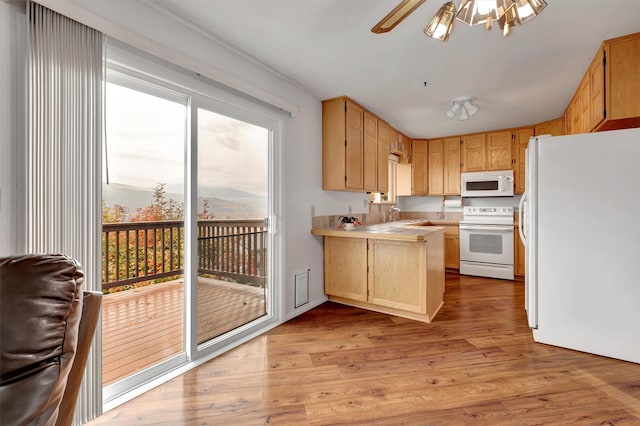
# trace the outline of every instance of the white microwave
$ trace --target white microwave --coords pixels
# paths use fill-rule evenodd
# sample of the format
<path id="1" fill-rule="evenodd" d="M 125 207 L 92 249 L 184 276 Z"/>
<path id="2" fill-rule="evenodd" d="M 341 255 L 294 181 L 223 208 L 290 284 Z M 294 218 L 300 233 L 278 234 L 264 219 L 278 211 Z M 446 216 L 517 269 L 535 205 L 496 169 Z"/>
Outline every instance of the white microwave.
<path id="1" fill-rule="evenodd" d="M 514 196 L 514 190 L 513 170 L 504 170 L 502 171 L 468 172 L 461 174 L 461 197 L 491 197 Z"/>

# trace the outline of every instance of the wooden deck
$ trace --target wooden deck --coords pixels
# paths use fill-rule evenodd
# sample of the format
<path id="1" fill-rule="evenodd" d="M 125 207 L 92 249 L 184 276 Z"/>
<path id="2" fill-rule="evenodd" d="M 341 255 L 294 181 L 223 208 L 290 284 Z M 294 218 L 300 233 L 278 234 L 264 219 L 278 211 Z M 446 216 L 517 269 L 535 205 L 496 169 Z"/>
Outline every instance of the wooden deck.
<path id="1" fill-rule="evenodd" d="M 524 286 L 520 283 L 447 274 L 444 306 L 433 322 L 428 324 L 332 303 L 326 303 L 108 412 L 89 424 L 94 425 L 264 425 L 381 425 L 565 425 L 640 424 L 640 365 L 536 343 L 528 327 L 524 309 Z"/>
<path id="2" fill-rule="evenodd" d="M 184 304 L 183 280 L 175 280 L 138 289 L 105 295 L 103 299 L 102 325 L 103 329 L 103 385 L 108 385 L 135 372 L 142 370 L 183 350 Z M 198 342 L 203 342 L 249 322 L 265 314 L 265 301 L 263 289 L 255 287 L 200 277 L 198 285 Z"/>

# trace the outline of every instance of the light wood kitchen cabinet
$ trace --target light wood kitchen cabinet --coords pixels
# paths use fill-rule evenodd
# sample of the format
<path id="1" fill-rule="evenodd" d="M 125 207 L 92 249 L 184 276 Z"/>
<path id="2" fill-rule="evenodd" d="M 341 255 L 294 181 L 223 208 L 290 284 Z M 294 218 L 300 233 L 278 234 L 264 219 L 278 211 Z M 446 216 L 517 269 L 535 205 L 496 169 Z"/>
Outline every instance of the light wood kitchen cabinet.
<path id="1" fill-rule="evenodd" d="M 444 192 L 444 148 L 443 139 L 434 139 L 428 141 L 428 195 L 442 195 Z"/>
<path id="2" fill-rule="evenodd" d="M 512 133 L 509 129 L 503 131 L 491 132 L 486 134 L 487 170 L 504 170 L 512 168 L 512 156 L 511 152 L 512 142 Z"/>
<path id="3" fill-rule="evenodd" d="M 383 121 L 378 119 L 378 144 L 377 167 L 377 184 L 378 188 L 376 192 L 387 193 L 389 190 L 389 175 L 388 160 L 390 148 L 390 127 Z"/>
<path id="4" fill-rule="evenodd" d="M 589 79 L 586 75 L 581 82 L 579 87 L 580 95 L 580 119 L 579 117 L 581 131 L 578 133 L 586 133 L 591 131 L 590 125 L 591 117 L 591 110 L 590 106 L 591 96 L 590 90 Z"/>
<path id="5" fill-rule="evenodd" d="M 529 140 L 534 134 L 534 128 L 529 127 L 512 130 L 512 147 L 514 179 L 514 192 L 521 195 L 525 189 L 526 175 L 525 177 L 526 163 L 525 156 L 526 150 Z"/>
<path id="6" fill-rule="evenodd" d="M 323 141 L 323 190 L 357 190 L 364 191 L 364 109 L 346 97 L 342 97 L 323 101 L 322 137 Z"/>
<path id="7" fill-rule="evenodd" d="M 411 140 L 411 168 L 412 182 L 411 195 L 427 195 L 428 191 L 428 140 Z"/>
<path id="8" fill-rule="evenodd" d="M 324 270 L 325 292 L 332 295 L 360 301 L 366 301 L 368 288 L 367 283 L 367 266 L 368 262 L 367 253 L 367 239 L 331 237 L 324 237 Z"/>
<path id="9" fill-rule="evenodd" d="M 590 96 L 590 114 L 588 128 L 590 129 L 594 129 L 606 118 L 605 91 L 605 59 L 604 47 L 601 47 L 596 54 L 587 72 Z"/>
<path id="10" fill-rule="evenodd" d="M 324 235 L 324 264 L 325 292 L 332 301 L 349 305 L 414 319 L 425 322 L 430 322 L 442 305 L 444 290 L 444 245 L 442 232 L 433 232 L 423 241 L 408 241 L 386 237 L 380 238 L 369 238 L 333 236 Z"/>
<path id="11" fill-rule="evenodd" d="M 636 127 L 640 127 L 640 33 L 636 33 L 608 40 L 603 43 L 604 53 L 604 83 L 605 117 L 597 127 L 597 131 Z"/>
<path id="12" fill-rule="evenodd" d="M 485 136 L 484 132 L 479 134 L 468 135 L 462 136 L 462 148 L 461 152 L 462 158 L 462 172 L 469 172 L 486 171 L 486 157 Z"/>
<path id="13" fill-rule="evenodd" d="M 589 105 L 590 99 L 589 80 L 586 76 L 580 83 L 567 109 L 566 115 L 567 119 L 567 126 L 571 133 L 572 134 L 584 133 L 589 131 L 588 127 L 590 122 Z"/>
<path id="14" fill-rule="evenodd" d="M 556 119 L 547 121 L 534 126 L 534 133 L 536 136 L 541 135 L 549 135 L 556 136 L 565 135 L 565 123 L 564 116 Z"/>
<path id="15" fill-rule="evenodd" d="M 375 191 L 379 188 L 377 183 L 378 177 L 378 120 L 376 116 L 364 110 L 364 143 L 363 166 L 364 174 L 363 187 L 365 191 Z"/>
<path id="16" fill-rule="evenodd" d="M 518 231 L 517 226 L 514 229 L 514 271 L 515 275 L 520 276 L 525 276 L 525 248 Z"/>
<path id="17" fill-rule="evenodd" d="M 454 269 L 459 269 L 460 257 L 459 234 L 459 226 L 447 225 L 445 227 L 444 241 L 445 247 L 445 268 Z"/>
<path id="18" fill-rule="evenodd" d="M 571 134 L 636 127 L 640 127 L 640 83 L 640 32 L 604 41 L 594 57 L 565 112 L 567 134 Z"/>
<path id="19" fill-rule="evenodd" d="M 460 195 L 461 188 L 460 175 L 461 151 L 460 137 L 443 138 L 444 159 L 443 182 L 445 195 Z"/>
<path id="20" fill-rule="evenodd" d="M 428 140 L 428 173 L 429 195 L 460 195 L 460 137 L 452 137 L 448 138 Z"/>
<path id="21" fill-rule="evenodd" d="M 369 112 L 347 97 L 341 97 L 322 101 L 322 111 L 323 189 L 359 192 L 388 192 L 388 178 L 389 126 L 373 114 Z"/>

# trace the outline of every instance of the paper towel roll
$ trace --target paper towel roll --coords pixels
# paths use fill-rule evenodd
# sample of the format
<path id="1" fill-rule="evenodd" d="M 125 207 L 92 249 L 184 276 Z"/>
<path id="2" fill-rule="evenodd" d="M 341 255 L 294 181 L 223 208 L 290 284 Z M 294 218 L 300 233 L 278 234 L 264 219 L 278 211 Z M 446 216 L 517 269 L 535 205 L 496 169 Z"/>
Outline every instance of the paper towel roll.
<path id="1" fill-rule="evenodd" d="M 444 200 L 444 206 L 447 207 L 462 207 L 462 199 L 453 199 L 449 200 Z"/>

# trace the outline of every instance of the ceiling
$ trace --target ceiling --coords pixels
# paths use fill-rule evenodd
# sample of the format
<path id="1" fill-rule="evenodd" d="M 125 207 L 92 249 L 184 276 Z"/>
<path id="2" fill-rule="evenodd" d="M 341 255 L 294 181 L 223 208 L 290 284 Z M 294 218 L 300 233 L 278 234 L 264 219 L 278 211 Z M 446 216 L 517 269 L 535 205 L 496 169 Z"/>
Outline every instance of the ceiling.
<path id="1" fill-rule="evenodd" d="M 496 24 L 491 32 L 480 26 L 469 27 L 456 21 L 449 41 L 443 42 L 427 37 L 422 31 L 445 0 L 428 0 L 388 34 L 373 34 L 369 29 L 398 4 L 398 0 L 145 0 L 149 4 L 205 32 L 280 74 L 320 99 L 347 95 L 410 137 L 429 138 L 535 124 L 561 116 L 602 40 L 640 31 L 640 0 L 547 0 L 548 6 L 539 16 L 523 25 L 514 27 L 509 37 L 504 37 Z M 453 99 L 461 96 L 473 96 L 481 111 L 465 121 L 445 117 Z"/>

